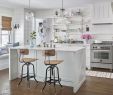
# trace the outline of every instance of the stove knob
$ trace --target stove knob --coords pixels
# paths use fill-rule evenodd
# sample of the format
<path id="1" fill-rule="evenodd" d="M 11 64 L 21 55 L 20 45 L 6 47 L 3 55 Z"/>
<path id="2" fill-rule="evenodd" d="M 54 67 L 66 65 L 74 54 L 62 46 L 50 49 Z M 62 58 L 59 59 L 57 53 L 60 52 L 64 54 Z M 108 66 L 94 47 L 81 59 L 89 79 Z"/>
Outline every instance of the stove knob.
<path id="1" fill-rule="evenodd" d="M 98 47 L 93 47 L 95 49 Z"/>
<path id="2" fill-rule="evenodd" d="M 102 60 L 99 61 L 102 63 Z"/>

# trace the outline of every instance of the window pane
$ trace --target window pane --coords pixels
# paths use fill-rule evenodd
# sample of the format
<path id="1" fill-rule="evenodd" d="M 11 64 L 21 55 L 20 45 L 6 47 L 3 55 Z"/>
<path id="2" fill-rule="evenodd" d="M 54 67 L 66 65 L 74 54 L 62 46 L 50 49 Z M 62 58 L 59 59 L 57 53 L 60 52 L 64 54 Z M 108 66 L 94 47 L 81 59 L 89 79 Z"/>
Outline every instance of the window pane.
<path id="1" fill-rule="evenodd" d="M 109 59 L 109 53 L 103 53 L 105 52 L 101 53 L 101 59 Z"/>
<path id="2" fill-rule="evenodd" d="M 7 31 L 3 30 L 2 33 L 3 34 L 7 34 L 8 36 L 9 32 L 10 31 Z"/>
<path id="3" fill-rule="evenodd" d="M 8 40 L 8 35 L 2 35 L 2 45 L 4 45 L 8 43 L 9 41 L 8 42 L 9 38 Z"/>

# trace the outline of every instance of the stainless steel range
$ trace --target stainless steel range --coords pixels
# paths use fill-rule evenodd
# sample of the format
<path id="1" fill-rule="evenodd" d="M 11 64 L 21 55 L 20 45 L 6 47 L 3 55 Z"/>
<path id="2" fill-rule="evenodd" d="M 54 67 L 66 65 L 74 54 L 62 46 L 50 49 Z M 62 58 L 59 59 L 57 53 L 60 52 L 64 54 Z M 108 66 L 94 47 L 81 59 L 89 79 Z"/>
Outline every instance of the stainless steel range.
<path id="1" fill-rule="evenodd" d="M 112 71 L 113 67 L 113 42 L 111 41 L 104 41 L 101 43 L 93 43 L 91 46 L 91 67 L 104 68 L 111 69 Z"/>

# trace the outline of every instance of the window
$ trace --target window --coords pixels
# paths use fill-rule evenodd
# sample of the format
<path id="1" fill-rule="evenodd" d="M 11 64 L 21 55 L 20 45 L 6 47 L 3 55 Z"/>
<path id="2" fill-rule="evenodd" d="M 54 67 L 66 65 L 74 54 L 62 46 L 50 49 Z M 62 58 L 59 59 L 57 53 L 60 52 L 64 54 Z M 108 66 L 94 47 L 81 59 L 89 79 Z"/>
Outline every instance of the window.
<path id="1" fill-rule="evenodd" d="M 3 31 L 0 31 L 0 46 L 6 45 L 9 41 L 10 43 L 10 37 L 9 39 L 10 36 L 9 31 L 5 30 L 1 30 Z"/>

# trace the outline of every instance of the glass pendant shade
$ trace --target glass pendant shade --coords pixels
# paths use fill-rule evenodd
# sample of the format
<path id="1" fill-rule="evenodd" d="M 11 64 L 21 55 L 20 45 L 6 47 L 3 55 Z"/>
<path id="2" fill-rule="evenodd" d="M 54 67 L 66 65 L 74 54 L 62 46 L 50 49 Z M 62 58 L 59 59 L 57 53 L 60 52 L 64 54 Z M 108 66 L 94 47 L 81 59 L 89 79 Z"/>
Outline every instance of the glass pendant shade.
<path id="1" fill-rule="evenodd" d="M 26 20 L 30 21 L 31 20 L 33 19 L 34 15 L 34 13 L 30 11 L 28 12 L 26 12 Z"/>
<path id="2" fill-rule="evenodd" d="M 64 8 L 63 6 L 64 2 L 63 1 L 65 0 L 62 0 L 62 5 L 61 9 L 57 9 L 55 13 L 55 15 L 56 15 L 58 19 L 57 19 L 56 23 L 63 25 L 69 24 L 70 22 L 70 20 L 69 22 L 67 18 L 69 14 L 69 11 L 65 9 Z"/>
<path id="3" fill-rule="evenodd" d="M 25 16 L 26 20 L 28 20 L 29 21 L 33 19 L 34 15 L 35 14 L 31 11 L 30 0 L 29 1 L 29 9 L 26 13 Z"/>

